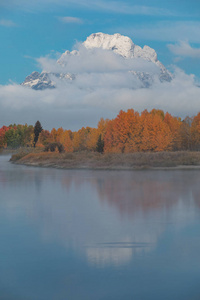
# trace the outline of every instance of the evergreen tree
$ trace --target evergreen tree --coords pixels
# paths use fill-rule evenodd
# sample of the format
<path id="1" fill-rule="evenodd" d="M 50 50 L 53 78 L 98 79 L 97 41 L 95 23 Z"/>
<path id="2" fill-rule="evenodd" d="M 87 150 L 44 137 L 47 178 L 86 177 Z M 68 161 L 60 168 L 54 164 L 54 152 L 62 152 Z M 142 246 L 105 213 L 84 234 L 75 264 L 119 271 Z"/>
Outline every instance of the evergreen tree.
<path id="1" fill-rule="evenodd" d="M 42 131 L 43 129 L 40 122 L 38 120 L 35 124 L 34 129 L 34 148 L 38 140 L 39 136 L 39 135 Z"/>
<path id="2" fill-rule="evenodd" d="M 96 148 L 97 152 L 102 153 L 103 153 L 104 149 L 104 141 L 101 136 L 101 135 L 100 133 L 97 143 Z"/>

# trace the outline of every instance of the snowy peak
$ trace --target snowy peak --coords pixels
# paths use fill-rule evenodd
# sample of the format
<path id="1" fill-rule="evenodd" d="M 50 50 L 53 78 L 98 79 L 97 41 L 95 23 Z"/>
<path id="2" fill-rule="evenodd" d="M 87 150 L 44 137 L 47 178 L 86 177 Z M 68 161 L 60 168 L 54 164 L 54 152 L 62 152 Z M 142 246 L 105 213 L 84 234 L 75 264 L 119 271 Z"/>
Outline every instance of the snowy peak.
<path id="1" fill-rule="evenodd" d="M 157 62 L 157 55 L 156 51 L 148 46 L 145 45 L 143 48 L 143 50 L 141 47 L 136 45 L 134 49 L 134 57 L 137 58 L 142 58 L 142 59 L 151 61 L 155 63 Z"/>
<path id="2" fill-rule="evenodd" d="M 124 36 L 118 33 L 112 35 L 101 33 L 94 33 L 89 36 L 83 44 L 87 49 L 97 48 L 101 48 L 105 50 L 111 50 L 120 55 L 126 58 L 140 58 L 154 62 L 158 61 L 157 60 L 157 55 L 156 51 L 148 46 L 144 46 L 144 49 L 139 46 L 134 44 L 130 38 L 126 36 Z"/>
<path id="3" fill-rule="evenodd" d="M 24 81 L 24 82 L 20 85 L 30 87 L 33 89 L 38 90 L 43 90 L 47 88 L 54 89 L 52 88 L 56 88 L 56 85 L 55 80 L 64 80 L 71 81 L 75 79 L 73 75 L 68 73 L 66 74 L 65 72 L 64 74 L 60 73 L 52 73 L 43 71 L 42 73 L 36 72 L 31 73 L 30 75 L 26 77 Z"/>
<path id="4" fill-rule="evenodd" d="M 79 71 L 77 71 L 77 66 L 81 65 L 87 74 L 91 73 L 90 69 L 87 69 L 88 64 L 84 60 L 89 57 L 89 64 L 95 64 L 95 59 L 99 61 L 98 51 L 92 51 L 97 48 L 113 52 L 121 56 L 124 60 L 124 66 L 128 65 L 131 69 L 127 71 L 133 75 L 133 82 L 135 79 L 139 80 L 139 86 L 146 88 L 151 87 L 157 77 L 160 82 L 169 82 L 173 79 L 172 75 L 158 59 L 156 51 L 148 46 L 141 47 L 133 43 L 131 39 L 118 33 L 111 35 L 99 32 L 91 34 L 82 45 L 79 50 L 67 51 L 62 54 L 57 63 L 60 68 L 59 71 L 53 72 L 47 72 L 43 71 L 42 73 L 34 72 L 26 78 L 22 85 L 30 87 L 37 90 L 42 90 L 48 88 L 55 88 L 60 81 L 74 83 L 78 77 L 79 79 Z M 155 71 L 149 71 L 149 68 L 146 68 L 147 64 L 143 62 L 146 61 L 154 64 L 159 72 Z M 140 69 L 134 66 L 133 61 L 142 66 Z M 124 73 L 122 70 L 121 74 L 123 83 Z M 71 68 L 73 65 L 75 68 Z M 90 56 L 92 60 L 90 61 Z M 133 87 L 134 89 L 134 82 Z"/>
<path id="5" fill-rule="evenodd" d="M 102 33 L 94 33 L 89 36 L 83 44 L 87 49 L 97 48 L 101 48 L 105 50 L 111 50 L 118 54 L 122 55 L 124 57 L 129 58 L 133 57 L 133 53 L 135 45 L 134 44 L 130 38 L 117 33 L 113 35 L 106 34 Z"/>
<path id="6" fill-rule="evenodd" d="M 26 77 L 24 81 L 21 85 L 25 86 L 30 87 L 33 89 L 38 90 L 43 90 L 47 88 L 55 88 L 55 86 L 50 79 L 47 72 L 42 72 L 41 74 L 38 72 L 34 72 L 30 74 L 30 75 Z"/>

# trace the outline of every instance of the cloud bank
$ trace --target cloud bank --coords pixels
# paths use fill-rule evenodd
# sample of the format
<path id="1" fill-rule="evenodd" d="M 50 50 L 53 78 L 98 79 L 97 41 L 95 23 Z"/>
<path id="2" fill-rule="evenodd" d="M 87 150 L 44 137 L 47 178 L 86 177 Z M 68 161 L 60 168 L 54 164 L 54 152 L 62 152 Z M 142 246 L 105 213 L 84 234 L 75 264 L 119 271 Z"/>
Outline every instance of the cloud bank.
<path id="1" fill-rule="evenodd" d="M 100 48 L 87 49 L 81 44 L 77 44 L 78 51 L 72 51 L 71 53 L 68 51 L 62 55 L 58 61 L 59 63 L 54 59 L 48 56 L 44 57 L 40 57 L 37 61 L 40 65 L 41 69 L 49 72 L 70 73 L 78 74 L 83 73 L 108 73 L 128 71 L 134 70 L 137 71 L 144 71 L 152 73 L 159 73 L 159 68 L 153 63 L 149 61 L 139 58 L 123 59 L 125 58 L 109 50 L 104 50 Z"/>
<path id="2" fill-rule="evenodd" d="M 173 54 L 184 57 L 199 58 L 200 58 L 200 48 L 193 48 L 189 43 L 184 41 L 181 41 L 177 44 L 169 44 L 168 47 Z"/>
<path id="3" fill-rule="evenodd" d="M 56 60 L 44 57 L 37 60 L 43 70 L 54 72 L 73 72 L 76 76 L 76 80 L 59 80 L 52 76 L 57 85 L 57 89 L 48 89 L 41 91 L 37 91 L 15 84 L 11 84 L 4 86 L 0 86 L 0 126 L 12 123 L 23 123 L 33 124 L 38 120 L 40 120 L 44 128 L 50 129 L 53 127 L 62 127 L 67 129 L 76 130 L 84 126 L 96 126 L 101 117 L 108 118 L 114 118 L 122 108 L 124 110 L 132 108 L 140 112 L 146 109 L 150 110 L 153 108 L 162 109 L 180 117 L 197 114 L 200 107 L 200 89 L 195 83 L 195 79 L 193 75 L 188 75 L 179 69 L 175 69 L 174 78 L 171 82 L 161 82 L 156 80 L 150 88 L 141 88 L 141 83 L 130 72 L 130 70 L 144 71 L 145 70 L 156 75 L 157 67 L 153 63 L 139 59 L 124 59 L 111 51 L 106 51 L 98 49 L 95 51 L 89 51 L 80 47 L 79 55 L 67 55 L 65 58 L 65 66 L 63 67 L 56 63 Z"/>

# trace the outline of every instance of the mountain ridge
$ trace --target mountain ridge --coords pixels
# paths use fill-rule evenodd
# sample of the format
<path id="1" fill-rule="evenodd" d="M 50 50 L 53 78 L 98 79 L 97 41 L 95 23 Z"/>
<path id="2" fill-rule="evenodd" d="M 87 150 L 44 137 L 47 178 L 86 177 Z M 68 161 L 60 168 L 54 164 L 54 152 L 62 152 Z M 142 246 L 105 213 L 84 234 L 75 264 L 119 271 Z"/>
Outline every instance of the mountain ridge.
<path id="1" fill-rule="evenodd" d="M 146 45 L 142 48 L 134 43 L 129 37 L 117 33 L 113 35 L 105 34 L 100 32 L 91 34 L 81 45 L 88 51 L 93 51 L 96 49 L 100 49 L 113 52 L 117 55 L 121 56 L 126 60 L 139 59 L 143 61 L 151 62 L 157 66 L 160 72 L 159 77 L 160 82 L 171 81 L 172 79 L 172 75 L 158 59 L 156 51 L 152 48 Z M 29 87 L 36 90 L 43 90 L 47 88 L 56 88 L 56 82 L 52 79 L 61 80 L 72 81 L 76 79 L 77 74 L 67 73 L 59 73 L 42 71 L 41 73 L 37 72 L 34 72 L 27 76 L 24 81 L 21 85 Z M 131 74 L 137 78 L 140 82 L 141 88 L 149 88 L 153 84 L 154 80 L 155 74 L 151 74 L 145 71 L 140 71 L 130 70 Z M 75 57 L 80 55 L 80 52 L 76 50 L 71 51 L 67 50 L 61 56 L 57 61 L 57 64 L 64 68 L 67 68 L 67 64 L 70 57 Z"/>

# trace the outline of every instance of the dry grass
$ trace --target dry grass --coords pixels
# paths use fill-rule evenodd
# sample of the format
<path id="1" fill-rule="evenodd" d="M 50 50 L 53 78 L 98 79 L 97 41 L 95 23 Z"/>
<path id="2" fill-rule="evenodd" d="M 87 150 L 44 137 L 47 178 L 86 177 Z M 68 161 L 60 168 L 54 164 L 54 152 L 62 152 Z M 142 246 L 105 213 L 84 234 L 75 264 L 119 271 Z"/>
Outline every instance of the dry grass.
<path id="1" fill-rule="evenodd" d="M 24 157 L 29 155 L 30 154 L 34 154 L 32 155 L 39 153 L 41 153 L 41 150 L 37 148 L 31 148 L 23 147 L 15 150 L 13 150 L 9 153 L 13 153 L 12 157 L 11 157 L 10 161 L 17 161 Z M 10 150 L 6 150 L 5 154 L 8 151 Z"/>
<path id="2" fill-rule="evenodd" d="M 181 151 L 179 152 L 168 152 L 146 153 L 116 154 L 112 153 L 106 154 L 101 154 L 94 152 L 63 153 L 63 154 L 47 152 L 33 153 L 28 154 L 23 152 L 16 154 L 12 155 L 11 161 L 20 164 L 32 165 L 39 166 L 49 167 L 68 168 L 76 168 L 105 169 L 130 169 L 153 168 L 163 168 L 183 166 L 200 166 L 200 152 L 191 152 Z"/>

